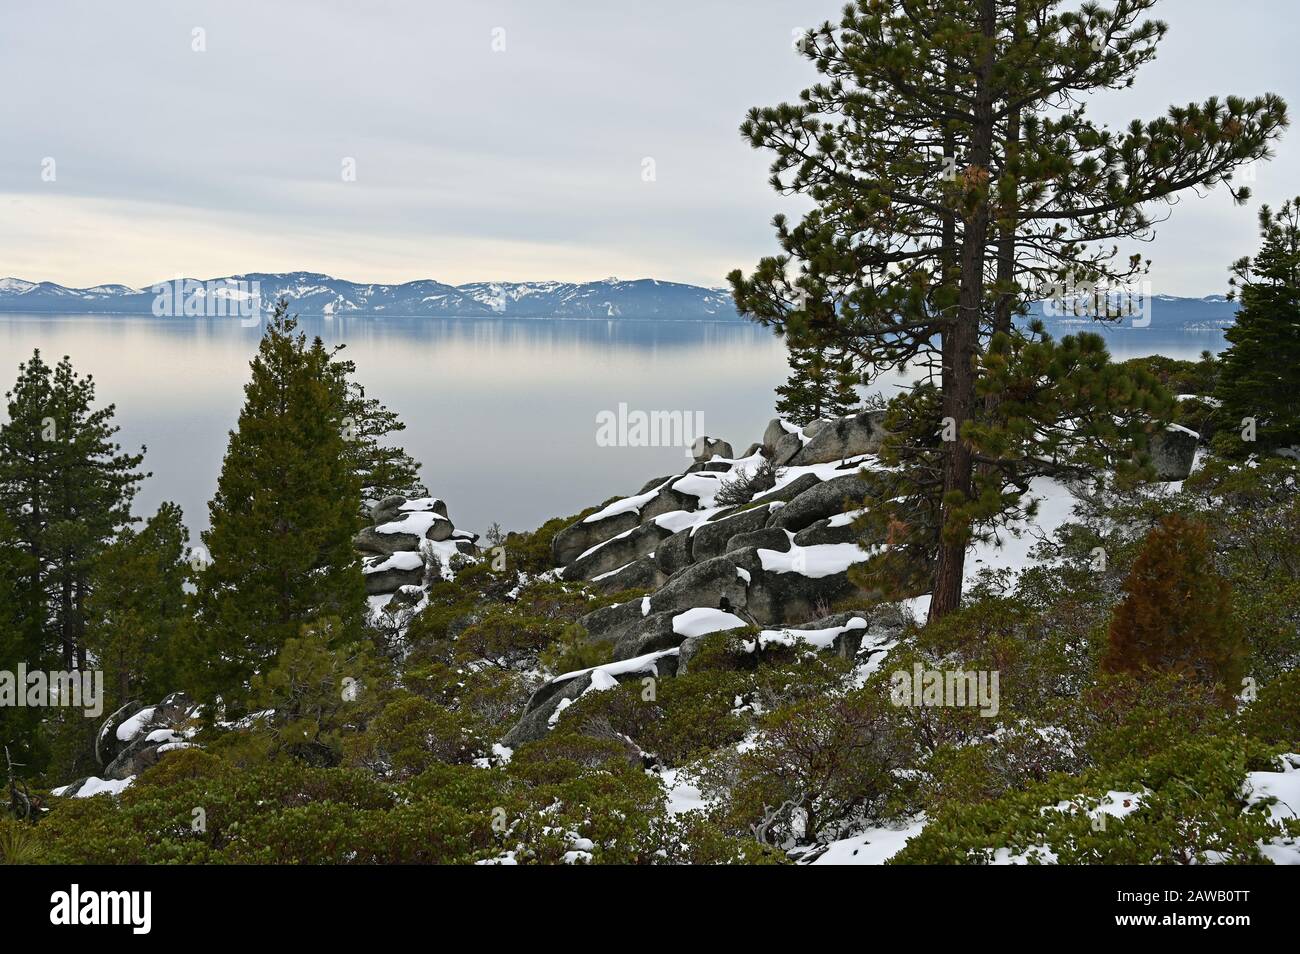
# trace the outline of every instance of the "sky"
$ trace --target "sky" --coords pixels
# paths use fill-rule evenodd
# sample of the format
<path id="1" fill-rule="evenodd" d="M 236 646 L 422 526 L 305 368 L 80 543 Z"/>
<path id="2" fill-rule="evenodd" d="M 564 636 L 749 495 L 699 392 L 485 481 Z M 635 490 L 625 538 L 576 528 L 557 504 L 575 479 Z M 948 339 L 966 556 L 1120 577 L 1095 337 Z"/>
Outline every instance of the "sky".
<path id="1" fill-rule="evenodd" d="M 767 186 L 767 157 L 741 140 L 737 128 L 748 107 L 794 99 L 816 74 L 792 49 L 799 30 L 839 13 L 839 0 L 469 0 L 340 2 L 5 0 L 0 43 L 0 274 L 79 287 L 111 282 L 141 286 L 180 274 L 208 278 L 253 271 L 311 270 L 357 281 L 583 280 L 649 277 L 712 286 L 774 250 L 770 217 L 796 208 Z M 1156 8 L 1171 32 L 1133 90 L 1096 99 L 1091 112 L 1114 126 L 1212 95 L 1279 93 L 1300 112 L 1300 14 L 1293 0 L 1166 0 Z M 1254 202 L 1236 208 L 1223 192 L 1184 199 L 1141 252 L 1151 258 L 1154 293 L 1199 296 L 1224 292 L 1229 262 L 1254 250 L 1257 206 L 1300 193 L 1300 130 L 1290 130 L 1272 162 L 1254 169 Z"/>

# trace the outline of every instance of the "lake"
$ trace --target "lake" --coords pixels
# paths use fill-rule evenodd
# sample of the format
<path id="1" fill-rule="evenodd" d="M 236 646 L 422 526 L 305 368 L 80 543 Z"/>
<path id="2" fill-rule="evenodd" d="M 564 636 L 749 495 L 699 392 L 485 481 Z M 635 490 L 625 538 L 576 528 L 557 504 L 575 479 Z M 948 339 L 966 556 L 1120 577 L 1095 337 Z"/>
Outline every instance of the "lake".
<path id="1" fill-rule="evenodd" d="M 494 521 L 509 529 L 531 529 L 550 517 L 577 512 L 612 495 L 634 493 L 651 478 L 683 470 L 688 461 L 682 447 L 609 445 L 598 437 L 598 415 L 676 412 L 709 435 L 730 440 L 737 453 L 759 438 L 773 413 L 773 388 L 787 376 L 784 345 L 766 329 L 740 322 L 711 322 L 389 318 L 303 319 L 302 329 L 332 344 L 343 344 L 366 391 L 400 414 L 408 428 L 398 439 L 423 466 L 422 475 L 431 492 L 445 499 L 456 525 L 480 532 Z M 77 371 L 94 375 L 100 403 L 115 402 L 123 447 L 148 446 L 145 468 L 152 472 L 136 500 L 136 512 L 150 514 L 163 499 L 180 503 L 193 532 L 205 528 L 229 430 L 235 425 L 260 331 L 231 319 L 172 319 L 147 316 L 37 316 L 0 314 L 0 383 L 6 391 L 16 377 L 17 364 L 38 347 L 51 363 L 67 353 Z M 1158 353 L 1186 359 L 1223 347 L 1222 335 L 1121 328 L 1106 332 L 1116 358 Z M 897 378 L 878 384 L 888 393 Z"/>

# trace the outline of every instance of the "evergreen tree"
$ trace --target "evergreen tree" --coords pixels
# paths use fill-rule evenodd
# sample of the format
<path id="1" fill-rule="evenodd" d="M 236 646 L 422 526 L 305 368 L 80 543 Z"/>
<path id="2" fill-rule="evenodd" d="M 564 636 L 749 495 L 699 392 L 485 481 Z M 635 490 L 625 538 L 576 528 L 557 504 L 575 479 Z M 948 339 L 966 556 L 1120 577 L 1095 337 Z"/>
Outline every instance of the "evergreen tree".
<path id="1" fill-rule="evenodd" d="M 401 446 L 394 446 L 387 442 L 390 435 L 404 431 L 406 426 L 397 415 L 377 399 L 367 397 L 364 387 L 350 379 L 347 383 L 348 407 L 345 422 L 345 436 L 349 437 L 354 469 L 361 489 L 363 522 L 368 522 L 365 507 L 388 496 L 398 494 L 411 498 L 428 496 L 428 491 L 421 482 L 419 476 L 420 465 Z M 337 362 L 348 375 L 353 372 L 352 362 Z"/>
<path id="2" fill-rule="evenodd" d="M 860 0 L 847 6 L 838 28 L 828 23 L 806 35 L 802 51 L 826 79 L 802 93 L 798 103 L 752 110 L 741 131 L 755 147 L 773 150 L 772 183 L 781 192 L 807 195 L 815 207 L 796 224 L 775 218 L 782 254 L 762 260 L 753 274 L 731 273 L 734 297 L 742 313 L 777 330 L 806 329 L 851 355 L 866 377 L 909 366 L 929 376 L 939 388 L 943 431 L 934 491 L 941 513 L 930 618 L 950 612 L 960 604 L 967 546 L 978 522 L 997 520 L 1041 463 L 1015 440 L 1004 457 L 980 440 L 1030 434 L 1036 429 L 996 419 L 1005 391 L 980 385 L 992 341 L 1011 357 L 1034 352 L 1039 343 L 1022 344 L 1013 318 L 1053 287 L 1122 289 L 1144 269 L 1139 258 L 1118 259 L 1115 240 L 1150 237 L 1157 210 L 1187 189 L 1227 186 L 1237 166 L 1263 158 L 1287 122 L 1285 104 L 1274 95 L 1171 107 L 1167 116 L 1112 131 L 1085 116 L 1088 95 L 1131 85 L 1139 68 L 1153 58 L 1165 24 L 1143 18 L 1157 0 L 1125 0 L 1077 7 L 1060 0 Z M 1086 420 L 1110 413 L 1081 392 L 1068 399 Z M 1143 448 L 1124 433 L 1107 455 L 1122 461 Z"/>
<path id="3" fill-rule="evenodd" d="M 40 667 L 44 660 L 40 626 L 30 625 L 38 604 L 22 586 L 30 577 L 28 562 L 30 558 L 13 528 L 4 514 L 0 511 L 0 671 L 15 673 L 20 663 L 32 667 Z M 27 774 L 32 774 L 43 765 L 47 754 L 39 732 L 41 709 L 3 705 L 0 709 L 0 758 L 6 745 L 13 760 L 24 765 Z"/>
<path id="4" fill-rule="evenodd" d="M 129 507 L 143 474 L 136 471 L 144 455 L 123 454 L 113 438 L 119 429 L 113 422 L 114 405 L 94 409 L 95 387 L 92 376 L 77 376 L 66 356 L 52 369 L 37 352 L 19 367 L 18 382 L 6 395 L 9 420 L 0 426 L 0 503 L 29 559 L 20 590 L 36 604 L 24 624 L 42 630 L 41 649 L 56 654 L 62 669 L 85 668 L 85 607 L 94 563 L 120 529 L 133 521 Z"/>
<path id="5" fill-rule="evenodd" d="M 180 686 L 178 670 L 181 637 L 189 608 L 184 587 L 191 575 L 183 513 L 176 504 L 167 502 L 138 532 L 127 528 L 105 552 L 97 567 L 87 608 L 89 621 L 86 642 L 99 667 L 105 671 L 106 689 L 111 695 L 110 710 L 132 699 L 158 699 Z"/>
<path id="6" fill-rule="evenodd" d="M 1108 672 L 1128 672 L 1140 675 L 1156 672 L 1178 672 L 1216 687 L 1226 701 L 1241 691 L 1245 651 L 1243 636 L 1233 624 L 1228 583 L 1213 567 L 1213 553 L 1205 526 L 1174 515 L 1167 518 L 1148 535 L 1123 586 L 1125 597 L 1113 615 L 1102 665 Z"/>
<path id="7" fill-rule="evenodd" d="M 1253 261 L 1245 257 L 1233 265 L 1234 295 L 1239 293 L 1241 304 L 1234 326 L 1225 333 L 1230 344 L 1223 356 L 1216 395 L 1222 403 L 1221 424 L 1226 440 L 1219 440 L 1219 447 L 1240 455 L 1294 447 L 1300 452 L 1300 197 L 1284 204 L 1275 214 L 1267 205 L 1260 210 L 1261 249 Z M 1247 418 L 1254 422 L 1254 441 L 1242 440 Z"/>
<path id="8" fill-rule="evenodd" d="M 814 420 L 842 417 L 850 413 L 861 401 L 855 389 L 857 378 L 852 361 L 847 355 L 834 353 L 818 346 L 802 346 L 789 339 L 788 345 L 788 363 L 792 372 L 786 383 L 774 389 L 779 397 L 774 409 L 781 418 L 803 426 Z"/>
<path id="9" fill-rule="evenodd" d="M 272 663 L 283 644 L 318 615 L 338 618 L 337 632 L 355 637 L 362 622 L 365 602 L 363 580 L 352 540 L 360 504 L 360 488 L 345 434 L 348 400 L 344 373 L 318 337 L 309 343 L 282 300 L 276 307 L 252 365 L 237 429 L 232 432 L 210 513 L 210 529 L 202 535 L 212 562 L 198 575 L 196 648 L 201 654 L 203 672 L 191 688 L 207 697 L 219 694 L 238 707 L 246 697 L 250 676 Z"/>

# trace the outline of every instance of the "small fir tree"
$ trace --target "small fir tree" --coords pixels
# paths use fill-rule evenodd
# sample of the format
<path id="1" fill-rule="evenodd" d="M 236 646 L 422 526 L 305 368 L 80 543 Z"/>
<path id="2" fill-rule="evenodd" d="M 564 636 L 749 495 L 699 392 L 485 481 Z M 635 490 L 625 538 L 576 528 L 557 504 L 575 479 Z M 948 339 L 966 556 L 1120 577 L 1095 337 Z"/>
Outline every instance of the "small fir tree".
<path id="1" fill-rule="evenodd" d="M 1141 674 L 1177 672 L 1217 688 L 1226 700 L 1241 690 L 1245 650 L 1242 636 L 1232 624 L 1229 584 L 1215 569 L 1208 530 L 1201 524 L 1176 515 L 1165 518 L 1147 537 L 1123 586 L 1125 597 L 1112 616 L 1102 668 L 1108 672 Z"/>
<path id="2" fill-rule="evenodd" d="M 350 439 L 350 449 L 354 470 L 361 490 L 363 522 L 368 522 L 366 508 L 387 496 L 399 494 L 409 498 L 427 496 L 428 491 L 419 478 L 420 463 L 414 460 L 402 447 L 393 445 L 387 440 L 390 436 L 405 430 L 406 426 L 395 413 L 375 398 L 367 397 L 364 386 L 350 380 L 347 385 L 348 403 L 344 434 Z M 339 362 L 348 375 L 353 372 L 352 362 Z"/>
<path id="3" fill-rule="evenodd" d="M 804 426 L 815 420 L 842 417 L 852 412 L 861 401 L 854 386 L 859 382 L 850 357 L 815 345 L 799 345 L 792 339 L 788 344 L 788 362 L 791 372 L 787 382 L 775 389 L 778 399 L 774 409 L 782 419 Z"/>

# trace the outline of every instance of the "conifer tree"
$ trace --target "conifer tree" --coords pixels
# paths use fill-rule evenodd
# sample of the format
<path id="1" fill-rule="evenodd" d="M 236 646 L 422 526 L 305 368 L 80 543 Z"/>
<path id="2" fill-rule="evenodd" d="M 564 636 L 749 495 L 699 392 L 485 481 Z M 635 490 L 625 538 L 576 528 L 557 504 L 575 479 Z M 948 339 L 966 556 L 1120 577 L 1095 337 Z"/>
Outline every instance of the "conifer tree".
<path id="1" fill-rule="evenodd" d="M 87 608 L 88 619 L 87 646 L 105 675 L 106 688 L 112 695 L 111 710 L 133 699 L 158 699 L 180 686 L 177 657 L 188 610 L 185 586 L 191 575 L 190 563 L 186 562 L 188 534 L 180 507 L 166 501 L 139 531 L 127 528 L 99 559 Z"/>
<path id="2" fill-rule="evenodd" d="M 9 420 L 0 426 L 0 510 L 6 514 L 28 558 L 20 590 L 37 604 L 25 623 L 42 631 L 42 650 L 56 653 L 62 669 L 85 668 L 85 603 L 90 594 L 92 570 L 96 560 L 119 531 L 133 521 L 129 506 L 144 475 L 137 471 L 145 453 L 125 455 L 114 437 L 119 428 L 113 424 L 114 405 L 95 408 L 95 385 L 91 376 L 79 377 L 66 356 L 52 369 L 36 350 L 31 359 L 20 365 L 17 383 L 7 394 Z"/>
<path id="3" fill-rule="evenodd" d="M 387 438 L 404 430 L 406 426 L 395 413 L 375 398 L 367 397 L 364 387 L 352 379 L 347 382 L 348 405 L 344 434 L 350 438 L 350 447 L 363 505 L 363 522 L 367 522 L 365 507 L 388 496 L 399 494 L 409 498 L 428 496 L 428 491 L 419 478 L 420 465 L 402 447 L 393 445 Z M 354 371 L 351 362 L 338 362 L 349 375 Z"/>
<path id="4" fill-rule="evenodd" d="M 814 420 L 842 417 L 850 413 L 861 401 L 854 387 L 857 381 L 852 361 L 847 355 L 834 353 L 815 345 L 804 346 L 787 340 L 790 376 L 786 383 L 775 389 L 779 398 L 774 408 L 781 418 L 803 426 Z"/>
<path id="5" fill-rule="evenodd" d="M 42 666 L 45 660 L 40 627 L 31 625 L 31 618 L 39 605 L 22 586 L 29 577 L 27 553 L 16 533 L 4 514 L 0 511 L 0 671 L 16 673 L 20 663 L 33 668 Z M 33 772 L 43 764 L 46 753 L 39 734 L 41 709 L 3 705 L 0 709 L 0 747 L 8 746 L 12 759 Z"/>
<path id="6" fill-rule="evenodd" d="M 1300 196 L 1273 212 L 1267 205 L 1260 210 L 1261 249 L 1254 259 L 1244 258 L 1234 264 L 1232 284 L 1242 303 L 1234 325 L 1225 333 L 1230 346 L 1222 356 L 1216 395 L 1222 403 L 1222 432 L 1228 439 L 1217 442 L 1222 448 L 1241 455 L 1289 448 L 1300 454 Z M 1243 431 L 1254 440 L 1242 440 Z"/>
<path id="7" fill-rule="evenodd" d="M 995 520 L 1018 498 L 1028 473 L 1014 462 L 1033 455 L 1013 441 L 1005 458 L 980 440 L 1035 432 L 995 418 L 1005 391 L 982 388 L 983 359 L 995 339 L 1010 356 L 1025 353 L 1014 318 L 1050 289 L 1078 285 L 1123 290 L 1145 268 L 1139 258 L 1118 258 L 1116 240 L 1149 237 L 1159 209 L 1186 190 L 1230 184 L 1236 167 L 1263 158 L 1287 122 L 1285 104 L 1277 97 L 1216 99 L 1169 109 L 1167 116 L 1112 131 L 1086 117 L 1089 94 L 1131 86 L 1139 68 L 1153 58 L 1166 25 L 1145 17 L 1157 0 L 1124 0 L 1076 7 L 1061 0 L 860 0 L 847 6 L 838 27 L 827 23 L 807 34 L 801 49 L 825 79 L 802 93 L 799 102 L 751 111 L 741 130 L 754 147 L 773 150 L 772 183 L 780 192 L 807 195 L 815 206 L 797 223 L 774 219 L 782 254 L 761 260 L 753 274 L 729 276 L 741 313 L 780 331 L 807 329 L 850 355 L 867 378 L 908 366 L 937 384 L 944 432 L 935 491 L 941 522 L 932 586 L 932 620 L 960 604 L 967 546 L 978 522 Z M 1142 450 L 1141 441 L 1124 434 L 1107 455 L 1121 461 Z M 1089 395 L 1078 393 L 1081 415 L 1090 418 L 1110 411 L 1085 407 Z"/>
<path id="8" fill-rule="evenodd" d="M 269 665 L 285 642 L 316 617 L 337 617 L 337 632 L 355 637 L 364 616 L 364 585 L 352 540 L 360 504 L 360 488 L 345 434 L 348 400 L 344 373 L 318 337 L 309 343 L 280 301 L 254 358 L 236 431 L 232 431 L 203 540 L 212 563 L 199 574 L 197 636 L 204 671 L 193 688 L 205 697 L 220 694 L 237 708 L 246 697 L 250 676 Z"/>
<path id="9" fill-rule="evenodd" d="M 1148 535 L 1123 586 L 1125 597 L 1113 615 L 1102 667 L 1108 671 L 1133 673 L 1178 672 L 1216 687 L 1226 700 L 1241 691 L 1245 652 L 1243 636 L 1232 623 L 1229 584 L 1213 566 L 1213 553 L 1205 526 L 1175 515 L 1167 518 Z"/>

